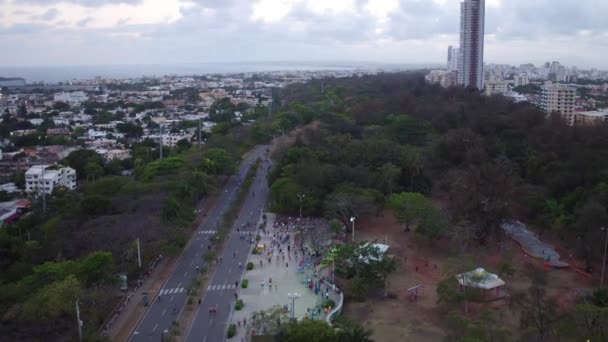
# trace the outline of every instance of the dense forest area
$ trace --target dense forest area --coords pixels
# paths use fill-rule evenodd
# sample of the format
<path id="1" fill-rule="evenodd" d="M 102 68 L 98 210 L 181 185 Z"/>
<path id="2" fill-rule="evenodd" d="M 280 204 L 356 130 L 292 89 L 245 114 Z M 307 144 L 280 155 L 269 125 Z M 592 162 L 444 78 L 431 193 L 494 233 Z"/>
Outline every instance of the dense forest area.
<path id="1" fill-rule="evenodd" d="M 304 213 L 322 215 L 340 220 L 346 226 L 349 217 L 378 213 L 385 205 L 395 207 L 405 203 L 391 193 L 420 193 L 431 197 L 442 210 L 444 223 L 430 222 L 426 233 L 431 238 L 439 236 L 441 226 L 464 225 L 474 228 L 476 241 L 483 243 L 488 239 L 502 239 L 497 229 L 502 221 L 518 219 L 530 224 L 539 231 L 561 239 L 564 245 L 586 261 L 588 272 L 599 262 L 603 248 L 602 226 L 606 224 L 608 199 L 608 126 L 569 127 L 557 115 L 547 116 L 529 103 L 514 103 L 500 96 L 486 97 L 471 89 L 456 88 L 444 89 L 438 86 L 425 84 L 421 72 L 320 80 L 289 87 L 283 91 L 282 101 L 290 105 L 274 118 L 285 127 L 299 127 L 291 142 L 283 148 L 277 167 L 270 177 L 272 208 L 279 212 L 297 213 L 301 203 Z"/>

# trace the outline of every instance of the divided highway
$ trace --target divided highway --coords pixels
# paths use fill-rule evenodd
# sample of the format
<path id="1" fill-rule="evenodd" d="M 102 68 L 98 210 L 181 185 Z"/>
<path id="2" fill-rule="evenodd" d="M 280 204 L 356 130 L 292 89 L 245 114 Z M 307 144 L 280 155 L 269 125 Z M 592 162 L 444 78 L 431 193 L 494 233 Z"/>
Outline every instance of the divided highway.
<path id="1" fill-rule="evenodd" d="M 268 158 L 263 158 L 248 195 L 238 215 L 235 225 L 241 232 L 237 232 L 235 226 L 229 237 L 225 248 L 222 254 L 222 261 L 218 266 L 212 279 L 208 284 L 208 288 L 194 320 L 187 334 L 186 342 L 217 342 L 225 340 L 227 327 L 235 303 L 236 281 L 240 282 L 245 269 L 245 265 L 248 255 L 251 250 L 251 244 L 247 241 L 249 237 L 253 238 L 268 196 L 267 176 L 270 165 Z M 209 311 L 209 306 L 217 306 L 217 312 L 212 315 Z M 239 237 L 245 235 L 244 240 Z"/>
<path id="2" fill-rule="evenodd" d="M 197 267 L 203 268 L 205 261 L 203 257 L 207 251 L 208 241 L 221 222 L 222 217 L 235 199 L 240 185 L 246 176 L 248 171 L 258 158 L 264 160 L 267 146 L 259 146 L 246 154 L 240 166 L 238 173 L 230 178 L 224 190 L 219 196 L 215 205 L 210 211 L 204 221 L 198 228 L 194 236 L 185 248 L 172 273 L 160 290 L 158 294 L 149 294 L 149 308 L 129 339 L 133 342 L 144 341 L 161 341 L 161 335 L 164 330 L 170 330 L 171 323 L 175 320 L 185 304 L 187 299 L 187 289 L 196 275 Z M 225 285 L 232 284 L 241 277 L 236 275 L 237 270 L 231 269 L 227 271 L 222 269 L 232 260 L 232 251 L 236 248 L 233 239 L 245 244 L 231 233 L 223 256 L 224 262 L 218 269 L 212 284 L 214 284 L 219 275 L 226 273 L 226 277 L 221 279 Z M 265 191 L 259 195 L 261 205 L 255 205 L 258 215 L 263 207 L 267 191 L 266 176 L 268 164 L 262 163 L 259 171 L 252 185 L 251 190 L 243 209 L 253 210 L 250 198 L 252 192 Z M 226 309 L 219 307 L 216 320 L 222 315 Z M 241 214 L 238 221 L 239 225 L 243 223 Z M 222 339 L 208 339 L 208 341 L 219 341 Z M 195 325 L 191 331 L 198 332 Z M 232 294 L 224 297 L 232 299 Z M 156 295 L 160 295 L 160 300 L 156 300 Z M 262 173 L 264 178 L 259 179 Z M 246 257 L 243 252 L 241 257 Z M 230 277 L 231 271 L 234 276 Z"/>

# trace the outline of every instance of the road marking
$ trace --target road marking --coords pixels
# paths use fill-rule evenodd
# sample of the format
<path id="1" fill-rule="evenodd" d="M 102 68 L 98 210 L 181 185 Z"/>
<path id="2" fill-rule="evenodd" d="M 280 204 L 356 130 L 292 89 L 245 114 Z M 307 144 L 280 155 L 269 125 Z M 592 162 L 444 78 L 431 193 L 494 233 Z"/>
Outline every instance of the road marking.
<path id="1" fill-rule="evenodd" d="M 153 333 L 158 327 L 158 322 L 154 327 L 152 331 Z"/>
<path id="2" fill-rule="evenodd" d="M 184 274 L 184 276 L 185 278 L 188 274 L 187 270 Z"/>
<path id="3" fill-rule="evenodd" d="M 164 309 L 161 315 L 161 317 L 164 316 L 165 312 L 166 314 L 166 309 Z"/>
<path id="4" fill-rule="evenodd" d="M 172 296 L 170 300 L 171 303 L 172 301 L 173 300 L 175 296 Z"/>
<path id="5" fill-rule="evenodd" d="M 203 342 L 206 342 L 207 336 L 205 336 L 203 340 Z"/>

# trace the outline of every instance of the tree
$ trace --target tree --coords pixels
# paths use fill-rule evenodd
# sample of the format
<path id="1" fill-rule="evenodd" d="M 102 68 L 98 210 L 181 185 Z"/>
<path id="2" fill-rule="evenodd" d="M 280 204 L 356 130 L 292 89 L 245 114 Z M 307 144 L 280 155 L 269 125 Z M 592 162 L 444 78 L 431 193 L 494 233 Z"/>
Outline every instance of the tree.
<path id="1" fill-rule="evenodd" d="M 180 153 L 189 149 L 193 146 L 192 145 L 189 140 L 190 139 L 185 138 L 180 140 L 176 143 L 177 152 Z"/>
<path id="2" fill-rule="evenodd" d="M 431 216 L 426 213 L 432 210 L 432 205 L 428 199 L 423 195 L 419 193 L 412 193 L 402 192 L 404 193 L 394 194 L 389 198 L 388 203 L 389 207 L 394 211 L 398 221 L 405 226 L 405 231 L 410 231 L 411 225 L 419 221 L 424 218 Z"/>
<path id="3" fill-rule="evenodd" d="M 381 187 L 386 194 L 392 195 L 393 191 L 395 185 L 397 180 L 401 173 L 401 169 L 397 167 L 391 163 L 386 163 L 378 170 L 378 174 L 381 181 Z"/>
<path id="4" fill-rule="evenodd" d="M 390 256 L 381 253 L 379 249 L 369 242 L 363 242 L 358 244 L 348 244 L 339 247 L 335 256 L 335 267 L 337 275 L 351 281 L 351 284 L 354 289 L 353 294 L 357 299 L 364 299 L 371 288 L 378 289 L 384 289 L 387 275 L 396 270 L 397 265 L 396 260 Z"/>
<path id="5" fill-rule="evenodd" d="M 94 183 L 99 177 L 103 176 L 104 172 L 104 170 L 102 166 L 97 162 L 93 160 L 90 160 L 86 165 L 84 170 L 87 178 L 87 180 L 91 180 Z"/>
<path id="6" fill-rule="evenodd" d="M 281 342 L 339 342 L 338 336 L 334 329 L 323 320 L 317 320 L 306 319 L 299 321 L 291 321 L 283 326 L 276 339 Z"/>
<path id="7" fill-rule="evenodd" d="M 356 323 L 351 320 L 342 317 L 333 323 L 336 328 L 337 333 L 339 342 L 373 342 L 372 335 L 372 331 L 366 329 L 359 324 Z"/>
<path id="8" fill-rule="evenodd" d="M 208 173 L 213 174 L 223 174 L 227 175 L 232 173 L 235 168 L 235 162 L 225 149 L 217 148 L 211 148 L 203 153 L 203 159 L 202 170 Z"/>
<path id="9" fill-rule="evenodd" d="M 410 192 L 414 192 L 414 177 L 419 175 L 424 165 L 422 157 L 418 149 L 413 148 L 411 147 L 407 147 L 404 162 L 405 167 L 408 169 L 410 176 Z"/>
<path id="10" fill-rule="evenodd" d="M 86 172 L 86 169 L 90 162 L 97 163 L 95 164 L 102 165 L 103 163 L 101 157 L 93 150 L 82 149 L 70 153 L 66 158 L 62 160 L 62 163 L 76 170 L 77 176 L 80 179 L 85 179 L 89 177 Z M 93 169 L 94 172 L 99 170 Z"/>
<path id="11" fill-rule="evenodd" d="M 348 185 L 342 185 L 337 187 L 334 191 L 327 196 L 323 206 L 326 217 L 336 218 L 340 220 L 345 227 L 349 227 L 350 217 L 359 217 L 367 215 L 375 214 L 379 211 L 379 206 L 382 196 L 378 191 L 371 189 L 359 188 Z"/>
<path id="12" fill-rule="evenodd" d="M 81 289 L 80 284 L 75 276 L 71 275 L 62 280 L 53 282 L 43 287 L 37 291 L 25 301 L 21 313 L 22 319 L 29 321 L 50 321 L 56 319 L 65 314 L 73 313 L 76 300 L 79 296 Z"/>
<path id="13" fill-rule="evenodd" d="M 534 337 L 541 341 L 548 341 L 555 335 L 556 325 L 559 319 L 557 303 L 554 299 L 547 297 L 545 288 L 546 280 L 543 274 L 536 272 L 532 275 L 532 284 L 526 293 L 520 293 L 513 296 L 513 303 L 521 310 L 520 321 L 521 326 L 524 336 Z"/>

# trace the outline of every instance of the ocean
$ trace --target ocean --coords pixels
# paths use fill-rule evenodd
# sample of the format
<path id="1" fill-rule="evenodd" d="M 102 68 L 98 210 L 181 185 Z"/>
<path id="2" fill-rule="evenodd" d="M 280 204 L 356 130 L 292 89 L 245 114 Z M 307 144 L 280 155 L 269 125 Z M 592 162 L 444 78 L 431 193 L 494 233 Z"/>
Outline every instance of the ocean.
<path id="1" fill-rule="evenodd" d="M 309 70 L 317 71 L 328 70 L 344 70 L 367 69 L 371 68 L 389 70 L 420 68 L 424 66 L 371 63 L 273 63 L 212 63 L 190 64 L 169 64 L 157 65 L 151 64 L 129 65 L 86 65 L 64 66 L 18 66 L 14 67 L 0 66 L 0 77 L 20 77 L 25 79 L 28 84 L 40 82 L 47 83 L 56 83 L 77 80 L 89 80 L 97 77 L 122 79 L 146 76 L 159 76 L 172 75 L 183 76 L 222 73 L 259 72 Z"/>

